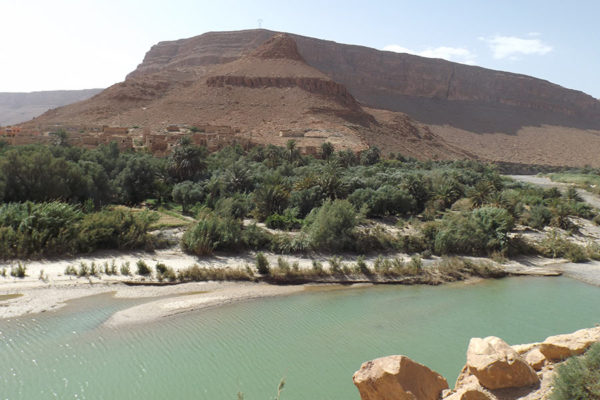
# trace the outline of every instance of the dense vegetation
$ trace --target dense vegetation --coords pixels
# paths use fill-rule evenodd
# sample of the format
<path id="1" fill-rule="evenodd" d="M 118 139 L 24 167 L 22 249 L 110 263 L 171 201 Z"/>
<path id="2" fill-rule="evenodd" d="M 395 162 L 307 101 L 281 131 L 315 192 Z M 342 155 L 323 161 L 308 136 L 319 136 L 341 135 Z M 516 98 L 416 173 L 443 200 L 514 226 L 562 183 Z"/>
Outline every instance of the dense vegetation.
<path id="1" fill-rule="evenodd" d="M 255 147 L 247 151 L 236 145 L 211 154 L 183 139 L 169 157 L 162 158 L 143 153 L 122 152 L 113 144 L 92 150 L 63 146 L 3 146 L 0 153 L 0 258 L 7 258 L 94 251 L 99 248 L 134 248 L 153 247 L 148 231 L 152 214 L 136 212 L 120 205 L 173 210 L 196 218 L 182 239 L 183 250 L 199 255 L 209 255 L 215 251 L 268 250 L 283 253 L 312 251 L 360 253 L 395 251 L 430 254 L 506 255 L 528 251 L 546 252 L 552 249 L 526 247 L 511 231 L 519 224 L 539 229 L 549 226 L 574 231 L 573 217 L 594 218 L 592 210 L 572 190 L 564 194 L 554 189 L 546 190 L 504 180 L 492 166 L 472 161 L 423 162 L 392 155 L 385 159 L 375 147 L 358 156 L 349 151 L 337 151 L 328 143 L 323 146 L 321 159 L 302 156 L 292 140 L 286 147 Z M 581 252 L 573 247 L 556 256 Z M 276 231 L 260 228 L 262 222 Z"/>
<path id="2" fill-rule="evenodd" d="M 570 358 L 567 362 L 559 366 L 556 373 L 553 384 L 554 388 L 551 397 L 554 400 L 596 400 L 600 399 L 600 344 L 595 344 L 582 356 Z"/>

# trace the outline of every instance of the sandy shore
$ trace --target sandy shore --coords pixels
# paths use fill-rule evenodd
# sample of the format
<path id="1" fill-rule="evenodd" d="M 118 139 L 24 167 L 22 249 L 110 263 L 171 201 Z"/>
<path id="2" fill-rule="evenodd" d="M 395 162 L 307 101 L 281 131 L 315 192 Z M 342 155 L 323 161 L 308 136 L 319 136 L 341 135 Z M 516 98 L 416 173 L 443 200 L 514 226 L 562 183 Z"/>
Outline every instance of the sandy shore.
<path id="1" fill-rule="evenodd" d="M 241 268 L 254 263 L 254 254 L 248 253 L 240 256 L 220 255 L 201 259 L 185 254 L 177 247 L 152 253 L 138 252 L 123 253 L 115 252 L 101 252 L 65 260 L 45 260 L 26 262 L 27 274 L 26 278 L 4 277 L 0 276 L 0 296 L 20 293 L 20 297 L 0 301 L 0 318 L 9 318 L 59 309 L 69 300 L 103 293 L 114 292 L 116 297 L 131 298 L 147 298 L 149 303 L 138 306 L 134 309 L 123 311 L 110 320 L 113 326 L 122 325 L 124 321 L 141 322 L 184 311 L 194 310 L 216 305 L 253 298 L 293 293 L 303 290 L 304 286 L 281 286 L 251 283 L 219 282 L 201 282 L 162 286 L 127 286 L 124 281 L 142 281 L 146 279 L 139 276 L 107 275 L 80 277 L 65 274 L 65 268 L 70 265 L 79 268 L 80 263 L 95 264 L 98 270 L 103 271 L 105 264 L 111 265 L 113 261 L 118 268 L 128 262 L 131 270 L 135 274 L 137 260 L 143 260 L 153 269 L 157 261 L 177 270 L 196 264 L 204 267 L 227 268 Z M 513 274 L 554 275 L 556 271 L 561 271 L 575 278 L 600 286 L 600 263 L 570 264 L 563 260 L 555 260 L 538 257 L 523 257 L 501 266 Z M 289 263 L 298 262 L 301 268 L 312 268 L 313 258 L 327 265 L 327 256 L 313 257 L 284 256 Z M 209 292 L 182 298 L 164 299 L 160 297 L 178 296 L 189 292 Z M 276 265 L 278 254 L 268 254 L 271 264 Z M 356 256 L 346 256 L 343 261 L 349 263 L 356 261 Z M 11 263 L 0 264 L 0 268 L 6 268 L 10 271 Z M 366 258 L 366 263 L 372 265 L 376 257 Z M 408 260 L 409 256 L 401 254 L 387 256 L 397 256 Z M 426 265 L 434 263 L 436 258 L 424 261 Z M 489 261 L 482 258 L 472 257 L 473 261 Z"/>
<path id="2" fill-rule="evenodd" d="M 221 284 L 216 288 L 207 292 L 166 298 L 152 301 L 117 312 L 105 322 L 105 326 L 116 328 L 128 325 L 155 321 L 162 318 L 215 306 L 219 306 L 235 302 L 267 297 L 286 295 L 304 291 L 306 285 L 279 286 L 257 283 L 239 283 L 235 284 Z M 208 284 L 205 288 L 209 288 L 212 284 Z"/>

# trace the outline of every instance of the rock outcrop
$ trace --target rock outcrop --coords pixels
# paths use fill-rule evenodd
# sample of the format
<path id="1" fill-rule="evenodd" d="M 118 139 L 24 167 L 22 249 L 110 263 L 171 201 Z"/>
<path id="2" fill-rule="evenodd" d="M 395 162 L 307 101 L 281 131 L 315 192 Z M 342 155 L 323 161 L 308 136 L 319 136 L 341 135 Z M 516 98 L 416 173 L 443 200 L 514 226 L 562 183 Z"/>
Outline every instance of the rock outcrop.
<path id="1" fill-rule="evenodd" d="M 547 360 L 554 361 L 560 361 L 574 355 L 579 355 L 584 353 L 589 347 L 592 344 L 600 341 L 600 327 L 579 330 L 573 333 L 553 336 L 548 337 L 540 346 L 539 351 L 544 355 Z"/>
<path id="2" fill-rule="evenodd" d="M 472 338 L 469 344 L 467 352 L 467 366 L 469 373 L 477 377 L 482 386 L 488 389 L 496 389 L 520 387 L 538 384 L 539 380 L 533 368 L 512 348 L 500 338 L 494 336 L 483 338 Z"/>
<path id="3" fill-rule="evenodd" d="M 363 363 L 360 369 L 353 375 L 353 380 L 360 393 L 362 400 L 437 400 L 443 390 L 448 388 L 447 381 L 439 374 L 405 356 L 388 356 Z"/>
<path id="4" fill-rule="evenodd" d="M 435 386 L 433 393 L 441 393 L 442 400 L 532 400 L 549 399 L 552 389 L 555 367 L 570 355 L 583 354 L 593 343 L 600 342 L 600 327 L 580 330 L 570 334 L 551 336 L 543 342 L 510 346 L 497 337 L 477 338 L 471 339 L 467 353 L 467 363 L 463 368 L 452 390 L 443 390 L 439 384 L 443 378 L 426 367 L 402 356 L 385 357 L 364 363 L 353 378 L 363 400 L 421 399 L 413 393 L 421 393 L 422 387 Z M 403 370 L 402 365 L 410 367 Z"/>

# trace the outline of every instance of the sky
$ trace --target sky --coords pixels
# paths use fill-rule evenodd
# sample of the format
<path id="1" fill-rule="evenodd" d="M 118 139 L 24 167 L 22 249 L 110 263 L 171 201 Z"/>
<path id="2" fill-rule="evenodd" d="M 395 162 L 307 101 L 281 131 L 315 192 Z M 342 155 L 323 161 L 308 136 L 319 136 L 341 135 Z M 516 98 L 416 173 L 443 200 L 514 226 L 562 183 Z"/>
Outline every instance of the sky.
<path id="1" fill-rule="evenodd" d="M 210 31 L 250 29 L 258 27 L 391 51 L 405 52 L 534 76 L 600 98 L 600 23 L 600 0 L 557 1 L 553 0 L 444 0 L 294 1 L 255 0 L 251 1 L 217 0 L 210 1 L 186 0 L 0 0 L 0 92 L 23 92 L 44 90 L 102 88 L 124 80 L 127 73 L 135 69 L 152 45 L 162 41 L 191 37 Z"/>

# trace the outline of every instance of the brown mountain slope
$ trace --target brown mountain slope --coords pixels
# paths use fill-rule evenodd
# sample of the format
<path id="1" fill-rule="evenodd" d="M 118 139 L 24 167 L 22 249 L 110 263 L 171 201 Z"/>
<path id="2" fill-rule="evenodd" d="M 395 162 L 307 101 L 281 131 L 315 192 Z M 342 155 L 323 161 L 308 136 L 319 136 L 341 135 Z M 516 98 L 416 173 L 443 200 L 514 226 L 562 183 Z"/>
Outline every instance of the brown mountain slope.
<path id="1" fill-rule="evenodd" d="M 600 160 L 596 155 L 600 150 L 600 101 L 584 93 L 564 88 L 546 81 L 527 76 L 410 55 L 385 52 L 360 46 L 346 45 L 292 34 L 300 53 L 307 63 L 321 71 L 337 82 L 344 85 L 358 101 L 370 107 L 402 112 L 429 126 L 434 133 L 453 145 L 486 159 L 556 165 L 600 165 Z M 213 64 L 230 60 L 254 48 L 275 33 L 265 30 L 250 30 L 233 32 L 214 32 L 175 42 L 160 42 L 147 53 L 143 63 L 129 76 L 141 77 L 153 72 L 191 76 Z"/>
<path id="2" fill-rule="evenodd" d="M 596 155 L 600 150 L 600 102 L 588 95 L 535 78 L 405 54 L 400 54 L 288 34 L 297 48 L 296 55 L 290 55 L 284 42 L 281 48 L 270 45 L 266 59 L 255 50 L 276 34 L 265 29 L 232 32 L 214 32 L 187 39 L 160 43 L 152 47 L 136 70 L 129 74 L 125 82 L 113 86 L 90 101 L 50 112 L 34 122 L 104 123 L 123 126 L 127 124 L 159 129 L 171 123 L 188 123 L 192 120 L 229 125 L 254 138 L 259 134 L 270 137 L 278 130 L 305 130 L 316 136 L 320 128 L 332 135 L 337 128 L 342 132 L 352 131 L 368 144 L 376 144 L 388 151 L 404 151 L 433 157 L 426 149 L 435 148 L 437 157 L 477 156 L 485 159 L 558 165 L 600 165 Z M 418 136 L 403 123 L 395 123 L 395 119 L 404 120 L 419 131 Z M 399 112 L 393 116 L 377 109 Z M 336 92 L 337 99 L 323 94 Z M 340 96 L 346 98 L 347 104 L 339 103 Z M 357 103 L 370 108 L 357 110 Z"/>
<path id="3" fill-rule="evenodd" d="M 140 126 L 155 134 L 163 134 L 169 125 L 192 126 L 221 126 L 254 143 L 283 145 L 292 137 L 301 148 L 316 147 L 325 141 L 330 141 L 339 149 L 347 148 L 359 151 L 366 149 L 370 143 L 381 145 L 387 151 L 398 151 L 422 158 L 465 158 L 464 152 L 455 150 L 428 130 L 412 122 L 408 117 L 396 115 L 404 121 L 400 125 L 392 118 L 376 118 L 364 110 L 344 86 L 330 79 L 327 75 L 308 65 L 299 53 L 295 42 L 289 35 L 278 34 L 245 55 L 227 63 L 189 69 L 159 70 L 128 78 L 125 82 L 115 85 L 86 102 L 53 110 L 25 125 L 31 129 L 49 127 L 59 124 L 87 126 Z"/>

